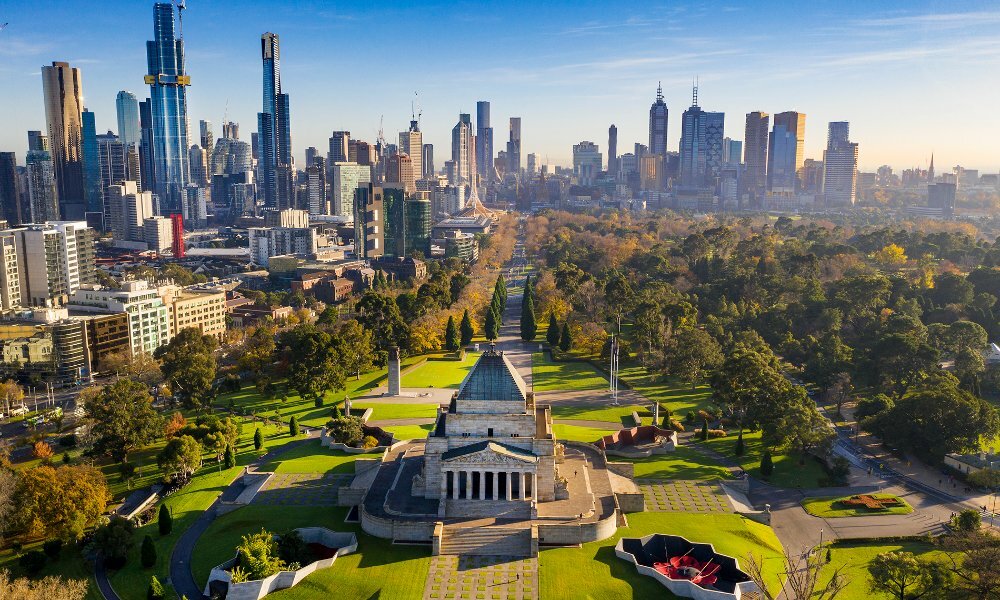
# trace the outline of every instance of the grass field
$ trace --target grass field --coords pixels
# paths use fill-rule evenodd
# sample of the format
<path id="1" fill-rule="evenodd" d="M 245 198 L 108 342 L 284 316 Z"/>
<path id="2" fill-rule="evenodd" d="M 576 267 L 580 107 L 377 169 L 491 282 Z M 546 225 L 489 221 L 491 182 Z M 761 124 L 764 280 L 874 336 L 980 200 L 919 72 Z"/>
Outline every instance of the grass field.
<path id="1" fill-rule="evenodd" d="M 257 506 L 253 504 L 218 518 L 199 540 L 192 559 L 194 577 L 200 586 L 205 583 L 212 567 L 232 557 L 236 546 L 244 534 L 260 531 L 263 524 L 269 531 L 280 533 L 296 527 L 309 526 L 323 526 L 336 531 L 354 531 L 358 536 L 358 552 L 338 558 L 333 567 L 318 571 L 293 588 L 268 596 L 285 600 L 303 598 L 334 597 L 345 600 L 366 600 L 372 598 L 383 600 L 409 600 L 421 598 L 429 566 L 430 548 L 393 546 L 390 541 L 372 537 L 362 533 L 358 524 L 343 523 L 347 508 L 299 507 Z"/>
<path id="2" fill-rule="evenodd" d="M 913 508 L 904 500 L 895 496 L 887 494 L 871 494 L 877 498 L 897 498 L 902 504 L 898 506 L 894 506 L 881 510 L 874 510 L 861 507 L 854 508 L 841 505 L 839 501 L 846 500 L 850 496 L 838 497 L 830 497 L 808 498 L 803 499 L 801 503 L 805 511 L 814 516 L 826 518 L 833 518 L 863 516 L 894 515 L 908 514 L 913 512 Z"/>
<path id="3" fill-rule="evenodd" d="M 727 468 L 715 463 L 686 446 L 679 446 L 674 452 L 642 458 L 635 458 L 613 457 L 616 461 L 635 463 L 634 474 L 635 478 L 695 480 L 727 479 L 732 477 Z"/>
<path id="4" fill-rule="evenodd" d="M 433 424 L 425 425 L 408 425 L 390 426 L 383 428 L 387 431 L 392 431 L 397 440 L 416 439 L 421 439 L 426 438 L 428 433 L 432 430 Z"/>
<path id="5" fill-rule="evenodd" d="M 580 361 L 562 362 L 552 362 L 547 353 L 535 352 L 532 357 L 533 387 L 535 391 L 572 390 L 603 390 L 608 388 L 608 380 L 589 363 Z"/>
<path id="6" fill-rule="evenodd" d="M 659 375 L 650 375 L 644 367 L 636 365 L 621 369 L 621 379 L 628 383 L 632 388 L 641 393 L 652 402 L 659 402 L 661 406 L 670 410 L 673 415 L 682 420 L 688 412 L 706 408 L 711 405 L 711 389 L 706 385 L 698 385 L 694 389 L 688 384 L 672 379 L 661 381 Z"/>
<path id="7" fill-rule="evenodd" d="M 563 405 L 556 404 L 552 408 L 553 419 L 560 419 L 605 421 L 617 427 L 633 427 L 633 421 L 631 416 L 633 411 L 637 412 L 644 424 L 650 424 L 652 419 L 651 408 L 643 405 L 615 406 L 594 406 L 596 407 Z"/>
<path id="8" fill-rule="evenodd" d="M 914 540 L 888 543 L 865 543 L 851 544 L 837 543 L 830 546 L 831 561 L 825 565 L 820 575 L 820 585 L 826 585 L 837 568 L 842 567 L 841 576 L 849 581 L 847 587 L 837 596 L 837 600 L 858 600 L 887 599 L 891 597 L 869 591 L 868 580 L 869 574 L 867 565 L 876 555 L 887 552 L 910 552 L 922 558 L 942 557 L 943 553 L 935 549 L 933 545 L 927 542 Z"/>
<path id="9" fill-rule="evenodd" d="M 804 488 L 812 488 L 819 487 L 819 480 L 826 476 L 822 466 L 815 460 L 807 456 L 801 465 L 798 454 L 774 454 L 772 458 L 774 466 L 774 470 L 769 482 L 777 487 Z M 755 478 L 762 479 L 759 467 L 763 449 L 761 442 L 761 432 L 744 432 L 745 452 L 742 457 L 735 456 L 735 448 L 738 434 L 734 431 L 724 438 L 711 438 L 704 443 L 717 452 L 736 461 Z"/>
<path id="10" fill-rule="evenodd" d="M 620 428 L 613 428 L 613 424 L 609 423 L 609 428 L 605 429 L 559 424 L 557 423 L 553 425 L 553 431 L 557 439 L 586 442 L 594 442 L 606 435 L 613 433 Z"/>
<path id="11" fill-rule="evenodd" d="M 281 473 L 354 473 L 354 460 L 358 457 L 373 457 L 377 454 L 368 455 L 364 454 L 354 455 L 321 447 L 319 439 L 296 447 L 273 460 L 261 465 L 260 470 Z"/>
<path id="12" fill-rule="evenodd" d="M 478 359 L 480 353 L 468 352 L 462 361 L 455 360 L 442 357 L 431 357 L 421 365 L 402 375 L 401 384 L 403 388 L 452 388 L 457 389 L 468 372 Z"/>
<path id="13" fill-rule="evenodd" d="M 773 590 L 778 587 L 778 574 L 781 564 L 781 544 L 770 528 L 733 514 L 634 513 L 628 515 L 629 527 L 620 529 L 615 536 L 603 541 L 585 544 L 580 548 L 542 549 L 539 555 L 540 585 L 540 598 L 547 600 L 607 600 L 612 599 L 619 600 L 672 597 L 662 586 L 651 578 L 637 573 L 633 565 L 614 555 L 614 546 L 620 537 L 636 537 L 653 533 L 666 533 L 683 536 L 694 542 L 711 542 L 719 552 L 731 555 L 742 561 L 748 552 L 764 557 L 765 566 Z"/>
<path id="14" fill-rule="evenodd" d="M 438 404 L 410 404 L 364 403 L 358 402 L 352 404 L 352 411 L 359 409 L 373 408 L 373 412 L 370 421 L 407 418 L 432 418 L 436 416 L 438 408 Z"/>

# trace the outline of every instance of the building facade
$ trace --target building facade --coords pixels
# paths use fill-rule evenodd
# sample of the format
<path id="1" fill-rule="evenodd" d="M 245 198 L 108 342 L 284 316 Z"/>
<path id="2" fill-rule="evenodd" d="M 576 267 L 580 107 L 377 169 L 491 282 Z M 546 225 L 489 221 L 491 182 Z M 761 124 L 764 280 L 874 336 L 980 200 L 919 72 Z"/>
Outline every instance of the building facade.
<path id="1" fill-rule="evenodd" d="M 828 141 L 824 156 L 823 195 L 828 207 L 842 207 L 853 206 L 856 198 L 857 184 L 858 143 L 849 142 L 849 122 L 830 122 L 828 129 Z"/>
<path id="2" fill-rule="evenodd" d="M 793 195 L 801 190 L 801 175 L 803 163 L 806 114 L 788 111 L 774 115 L 773 125 L 768 148 L 767 171 L 768 190 L 771 194 L 782 195 Z"/>
<path id="3" fill-rule="evenodd" d="M 651 106 L 649 116 L 649 133 L 648 137 L 649 141 L 648 148 L 650 153 L 662 156 L 666 156 L 667 148 L 668 124 L 668 108 L 665 103 L 662 91 L 662 86 L 658 85 L 655 101 Z"/>

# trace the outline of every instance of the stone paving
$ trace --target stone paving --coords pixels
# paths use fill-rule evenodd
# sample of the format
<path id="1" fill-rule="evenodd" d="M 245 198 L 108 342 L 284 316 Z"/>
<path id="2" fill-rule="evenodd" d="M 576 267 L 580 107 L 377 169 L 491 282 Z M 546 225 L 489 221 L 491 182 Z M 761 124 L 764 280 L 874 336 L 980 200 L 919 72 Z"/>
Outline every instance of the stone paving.
<path id="1" fill-rule="evenodd" d="M 260 490 L 254 499 L 252 503 L 266 505 L 312 505 L 333 506 L 337 505 L 338 487 L 345 485 L 349 485 L 353 476 L 349 474 L 282 473 L 275 473 L 270 479 Z"/>
<path id="2" fill-rule="evenodd" d="M 450 599 L 473 600 L 535 600 L 539 599 L 537 558 L 519 559 L 496 556 L 432 556 L 423 600 L 443 600 Z"/>
<path id="3" fill-rule="evenodd" d="M 647 512 L 655 512 L 727 513 L 733 511 L 724 493 L 718 483 L 710 481 L 658 480 L 641 479 L 636 481 L 645 498 Z"/>

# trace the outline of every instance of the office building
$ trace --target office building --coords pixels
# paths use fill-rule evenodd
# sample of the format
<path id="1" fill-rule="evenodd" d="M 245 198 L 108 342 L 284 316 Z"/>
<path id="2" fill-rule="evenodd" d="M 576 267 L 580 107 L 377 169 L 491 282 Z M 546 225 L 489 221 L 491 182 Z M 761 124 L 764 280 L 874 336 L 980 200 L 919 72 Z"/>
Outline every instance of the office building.
<path id="1" fill-rule="evenodd" d="M 493 129 L 491 125 L 490 106 L 489 101 L 478 101 L 477 105 L 476 142 L 476 163 L 480 181 L 486 183 L 493 182 L 495 173 L 494 158 Z"/>
<path id="2" fill-rule="evenodd" d="M 800 179 L 804 152 L 805 114 L 792 111 L 775 114 L 768 147 L 767 170 L 768 190 L 771 194 L 790 195 L 797 193 L 801 188 Z"/>
<path id="3" fill-rule="evenodd" d="M 0 152 L 0 218 L 5 219 L 9 226 L 19 225 L 25 221 L 22 210 L 20 180 L 17 170 L 16 154 L 12 152 Z"/>
<path id="4" fill-rule="evenodd" d="M 412 166 L 410 175 L 414 180 L 420 178 L 423 171 L 422 160 L 423 136 L 417 120 L 413 118 L 410 122 L 409 130 L 399 134 L 399 154 L 407 156 Z M 411 194 L 414 187 L 409 188 Z"/>
<path id="5" fill-rule="evenodd" d="M 185 225 L 191 230 L 203 228 L 207 225 L 208 212 L 207 209 L 207 200 L 205 189 L 193 184 L 189 184 L 185 190 L 185 194 L 182 200 L 181 211 Z"/>
<path id="6" fill-rule="evenodd" d="M 529 176 L 532 176 L 536 174 L 538 170 L 537 157 L 536 153 L 528 153 L 526 160 L 526 170 Z"/>
<path id="7" fill-rule="evenodd" d="M 221 342 L 226 330 L 226 295 L 224 291 L 203 289 L 192 287 L 186 288 L 176 285 L 162 285 L 156 289 L 163 303 L 167 308 L 169 336 L 174 338 L 182 329 L 195 328 L 203 335 L 210 336 Z"/>
<path id="8" fill-rule="evenodd" d="M 382 186 L 383 214 L 383 255 L 389 257 L 404 257 L 406 253 L 406 240 L 407 234 L 405 226 L 406 222 L 405 204 L 409 195 L 399 183 L 387 183 Z"/>
<path id="9" fill-rule="evenodd" d="M 639 167 L 639 175 L 640 189 L 644 191 L 663 191 L 665 187 L 664 161 L 664 157 L 656 154 L 649 153 L 642 156 L 638 161 Z"/>
<path id="10" fill-rule="evenodd" d="M 145 242 L 144 224 L 146 219 L 153 216 L 153 202 L 152 193 L 140 191 L 135 181 L 124 181 L 118 184 L 110 185 L 108 189 L 109 215 L 108 227 L 112 233 L 114 240 Z"/>
<path id="11" fill-rule="evenodd" d="M 318 156 L 314 158 L 314 162 L 306 167 L 307 191 L 307 201 L 309 214 L 316 215 L 323 215 L 328 214 L 329 209 L 327 200 L 326 169 L 325 157 Z"/>
<path id="12" fill-rule="evenodd" d="M 430 240 L 432 228 L 432 208 L 430 199 L 420 198 L 409 198 L 405 204 L 405 230 L 406 234 L 405 243 L 406 247 L 405 252 L 409 257 L 415 250 L 421 252 L 425 257 L 430 255 Z"/>
<path id="13" fill-rule="evenodd" d="M 47 149 L 47 138 L 37 135 L 33 140 L 31 134 L 36 132 L 29 132 L 29 150 L 26 156 L 26 169 L 28 189 L 28 210 L 24 217 L 35 223 L 59 220 L 58 190 L 55 178 L 55 170 L 51 155 Z"/>
<path id="14" fill-rule="evenodd" d="M 698 107 L 697 86 L 693 91 L 693 104 L 682 114 L 682 131 L 680 145 L 680 186 L 691 189 L 715 188 L 721 169 L 723 150 L 724 114 L 719 112 L 707 112 Z"/>
<path id="15" fill-rule="evenodd" d="M 201 120 L 199 121 L 200 137 L 200 147 L 205 150 L 206 155 L 210 158 L 213 154 L 215 139 L 213 133 L 212 121 Z"/>
<path id="16" fill-rule="evenodd" d="M 414 174 L 415 168 L 409 156 L 405 154 L 395 154 L 389 157 L 386 167 L 385 178 L 385 184 L 399 184 L 408 196 L 416 191 Z"/>
<path id="17" fill-rule="evenodd" d="M 927 205 L 929 208 L 940 209 L 942 216 L 951 217 L 954 213 L 956 193 L 956 184 L 952 183 L 933 183 L 928 185 L 928 200 Z"/>
<path id="18" fill-rule="evenodd" d="M 613 124 L 609 127 L 608 142 L 608 158 L 607 171 L 609 176 L 613 178 L 617 177 L 618 170 L 617 145 L 617 127 Z M 533 174 L 533 169 L 529 166 L 528 172 Z M 534 162 L 532 159 L 534 155 L 529 155 L 529 161 Z"/>
<path id="19" fill-rule="evenodd" d="M 767 162 L 769 123 L 770 119 L 769 114 L 759 111 L 755 111 L 746 114 L 746 121 L 744 143 L 744 159 L 745 169 L 742 181 L 744 192 L 748 197 L 752 206 L 759 207 L 766 193 L 767 185 Z"/>
<path id="20" fill-rule="evenodd" d="M 332 214 L 347 217 L 354 217 L 354 201 L 356 191 L 360 185 L 371 183 L 371 168 L 366 165 L 360 165 L 348 162 L 341 162 L 333 165 L 333 176 L 331 186 L 332 195 L 331 208 Z"/>
<path id="21" fill-rule="evenodd" d="M 83 218 L 86 202 L 83 166 L 83 148 L 82 121 L 83 103 L 82 83 L 79 69 L 70 67 L 67 62 L 53 62 L 51 66 L 43 66 L 41 70 L 48 138 L 60 205 L 60 213 L 64 218 L 77 219 Z"/>
<path id="22" fill-rule="evenodd" d="M 260 179 L 259 185 L 262 192 L 264 206 L 268 208 L 291 208 L 294 203 L 294 194 L 292 174 L 292 157 L 290 133 L 289 98 L 282 90 L 280 74 L 280 51 L 279 36 L 272 33 L 266 33 L 261 36 L 261 54 L 263 65 L 263 110 L 258 115 L 258 137 L 260 145 L 259 155 Z"/>
<path id="23" fill-rule="evenodd" d="M 422 153 L 422 177 L 426 179 L 432 178 L 435 175 L 436 171 L 434 163 L 434 151 L 433 144 L 423 144 Z"/>
<path id="24" fill-rule="evenodd" d="M 506 173 L 513 175 L 519 175 L 521 167 L 522 135 L 520 117 L 511 117 L 509 121 L 509 140 L 507 143 L 507 158 Z"/>
<path id="25" fill-rule="evenodd" d="M 139 102 L 140 134 L 141 140 L 138 148 L 140 168 L 142 175 L 140 184 L 143 191 L 153 191 L 155 187 L 155 167 L 153 131 L 152 102 L 148 99 Z"/>
<path id="26" fill-rule="evenodd" d="M 827 207 L 838 207 L 853 206 L 856 198 L 857 182 L 858 144 L 849 141 L 849 122 L 830 122 L 828 128 L 828 141 L 824 156 L 823 193 Z"/>
<path id="27" fill-rule="evenodd" d="M 189 181 L 188 151 L 190 146 L 189 139 L 186 90 L 190 83 L 190 76 L 186 74 L 184 62 L 184 41 L 175 37 L 175 24 L 174 7 L 173 3 L 155 3 L 154 8 L 154 40 L 147 42 L 147 60 L 149 71 L 144 80 L 150 87 L 150 110 L 153 151 L 153 180 L 152 191 L 158 196 L 161 210 L 164 214 L 179 210 Z"/>
<path id="28" fill-rule="evenodd" d="M 723 140 L 723 165 L 740 165 L 743 154 L 743 142 L 740 140 L 736 140 L 726 137 Z"/>
<path id="29" fill-rule="evenodd" d="M 17 239 L 11 230 L 0 231 L 0 310 L 5 312 L 17 309 L 23 306 L 21 279 L 17 250 Z"/>
<path id="30" fill-rule="evenodd" d="M 153 216 L 144 220 L 143 225 L 143 240 L 147 245 L 148 249 L 161 254 L 171 250 L 172 240 L 172 222 L 169 218 L 162 216 Z"/>
<path id="31" fill-rule="evenodd" d="M 473 132 L 470 115 L 466 113 L 461 113 L 458 122 L 452 130 L 452 150 L 451 159 L 454 165 L 452 184 L 471 185 L 475 174 L 475 146 L 473 136 Z"/>
<path id="32" fill-rule="evenodd" d="M 130 345 L 133 354 L 151 354 L 171 340 L 169 311 L 156 289 L 143 280 L 124 282 L 120 289 L 110 289 L 95 285 L 88 285 L 74 291 L 66 307 L 74 313 L 91 314 L 127 314 Z"/>
<path id="33" fill-rule="evenodd" d="M 658 84 L 655 101 L 651 106 L 649 116 L 649 141 L 648 148 L 650 153 L 662 156 L 666 156 L 667 149 L 668 121 L 668 109 L 663 97 L 662 90 L 662 86 Z"/>
<path id="34" fill-rule="evenodd" d="M 334 131 L 329 139 L 329 152 L 327 158 L 328 164 L 333 165 L 339 162 L 349 162 L 349 155 L 350 131 Z"/>
<path id="35" fill-rule="evenodd" d="M 193 145 L 189 148 L 188 155 L 190 174 L 190 180 L 192 184 L 202 187 L 207 187 L 209 184 L 209 173 L 210 169 L 209 160 L 205 150 L 200 145 Z"/>
<path id="36" fill-rule="evenodd" d="M 85 217 L 91 225 L 99 229 L 103 229 L 103 189 L 100 170 L 98 151 L 98 137 L 96 131 L 96 123 L 94 113 L 84 108 L 81 118 L 82 126 L 83 169 L 84 181 L 84 203 Z"/>
<path id="37" fill-rule="evenodd" d="M 383 193 L 382 188 L 370 183 L 358 186 L 355 193 L 354 208 L 354 226 L 355 230 L 354 241 L 355 254 L 359 259 L 372 260 L 384 255 Z"/>
<path id="38" fill-rule="evenodd" d="M 263 267 L 267 267 L 271 257 L 292 254 L 308 254 L 315 253 L 317 249 L 317 242 L 315 232 L 311 227 L 252 227 L 248 229 L 250 256 L 252 262 Z"/>
<path id="39" fill-rule="evenodd" d="M 139 104 L 137 98 L 132 92 L 122 90 L 117 93 L 116 100 L 116 111 L 118 131 L 118 135 L 122 142 L 125 146 L 132 145 L 138 147 L 141 142 L 141 131 L 139 113 Z"/>
<path id="40" fill-rule="evenodd" d="M 824 165 L 823 161 L 812 159 L 804 159 L 801 179 L 803 192 L 810 194 L 819 194 L 822 190 L 823 185 Z"/>
<path id="41" fill-rule="evenodd" d="M 599 151 L 599 147 L 590 141 L 584 141 L 573 146 L 573 164 L 574 174 L 579 185 L 587 187 L 592 186 L 596 180 L 601 170 L 602 164 L 602 155 Z"/>

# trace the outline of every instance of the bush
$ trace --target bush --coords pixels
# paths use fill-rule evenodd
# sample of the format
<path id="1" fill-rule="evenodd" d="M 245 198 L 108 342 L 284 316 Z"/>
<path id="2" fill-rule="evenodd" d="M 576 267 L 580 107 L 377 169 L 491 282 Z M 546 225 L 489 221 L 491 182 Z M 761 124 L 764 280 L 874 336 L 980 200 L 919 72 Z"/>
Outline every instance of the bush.
<path id="1" fill-rule="evenodd" d="M 710 422 L 716 420 L 712 414 L 705 410 L 699 410 L 697 415 L 702 421 L 706 421 Z"/>
<path id="2" fill-rule="evenodd" d="M 239 566 L 246 569 L 249 580 L 262 579 L 274 574 L 283 569 L 285 564 L 278 555 L 278 544 L 271 533 L 262 529 L 259 533 L 245 535 L 237 549 Z"/>
<path id="3" fill-rule="evenodd" d="M 309 563 L 309 549 L 298 531 L 292 530 L 282 535 L 278 542 L 278 556 L 286 563 Z"/>
<path id="4" fill-rule="evenodd" d="M 708 429 L 707 432 L 707 437 L 712 438 L 721 438 L 727 436 L 727 432 L 722 429 Z"/>
<path id="5" fill-rule="evenodd" d="M 685 432 L 685 427 L 680 421 L 676 420 L 670 420 L 670 426 L 674 431 L 681 432 Z"/>
<path id="6" fill-rule="evenodd" d="M 140 555 L 141 559 L 141 563 L 144 568 L 151 568 L 156 564 L 157 556 L 156 548 L 151 536 L 145 535 L 142 542 Z"/>
<path id="7" fill-rule="evenodd" d="M 23 550 L 23 543 L 16 541 L 11 544 L 11 550 L 14 555 L 20 555 Z"/>
<path id="8" fill-rule="evenodd" d="M 236 460 L 232 445 L 227 445 L 226 449 L 224 453 L 224 465 L 227 470 L 236 466 Z"/>
<path id="9" fill-rule="evenodd" d="M 60 445 L 66 448 L 74 448 L 78 442 L 76 434 L 69 434 L 60 438 Z"/>
<path id="10" fill-rule="evenodd" d="M 95 531 L 92 543 L 94 548 L 102 553 L 106 566 L 111 569 L 119 569 L 126 564 L 129 551 L 134 544 L 133 534 L 135 525 L 130 521 L 119 516 L 113 516 L 109 522 Z"/>
<path id="11" fill-rule="evenodd" d="M 869 398 L 865 398 L 858 401 L 855 410 L 855 417 L 859 422 L 863 419 L 876 416 L 887 411 L 893 407 L 894 403 L 891 398 L 883 394 L 877 394 Z"/>
<path id="12" fill-rule="evenodd" d="M 156 576 L 152 576 L 150 580 L 150 584 L 147 591 L 147 600 L 164 600 L 165 596 L 165 590 L 163 586 L 159 581 Z"/>
<path id="13" fill-rule="evenodd" d="M 166 504 L 161 504 L 158 517 L 158 526 L 160 535 L 163 536 L 168 535 L 172 529 L 172 516 Z"/>
<path id="14" fill-rule="evenodd" d="M 686 416 L 685 418 L 685 422 L 689 424 L 693 424 L 696 420 L 696 415 L 693 411 L 689 411 Z"/>
<path id="15" fill-rule="evenodd" d="M 346 416 L 335 419 L 331 419 L 327 424 L 328 434 L 336 442 L 355 447 L 362 443 L 364 436 L 361 417 L 350 416 Z"/>
<path id="16" fill-rule="evenodd" d="M 300 433 L 299 425 L 296 417 L 292 416 L 289 422 L 289 432 L 291 437 L 297 437 Z"/>
<path id="17" fill-rule="evenodd" d="M 964 509 L 952 520 L 951 526 L 961 532 L 971 532 L 976 531 L 981 527 L 982 521 L 979 511 L 972 509 Z"/>
<path id="18" fill-rule="evenodd" d="M 33 550 L 21 556 L 18 561 L 21 567 L 30 575 L 34 575 L 40 572 L 47 562 L 47 556 L 43 551 L 37 550 Z"/>
<path id="19" fill-rule="evenodd" d="M 773 460 L 770 451 L 765 450 L 761 457 L 760 468 L 761 474 L 764 479 L 769 479 L 772 474 L 774 469 Z"/>
<path id="20" fill-rule="evenodd" d="M 254 433 L 253 440 L 255 450 L 259 452 L 263 447 L 264 444 L 262 431 L 258 428 L 256 428 Z"/>
<path id="21" fill-rule="evenodd" d="M 362 442 L 362 448 L 367 449 L 375 448 L 378 444 L 378 440 L 374 437 L 370 435 L 365 436 Z"/>
<path id="22" fill-rule="evenodd" d="M 698 438 L 704 441 L 708 439 L 708 422 L 703 420 L 703 424 Z"/>
<path id="23" fill-rule="evenodd" d="M 324 405 L 324 399 L 322 395 L 318 395 L 314 400 L 314 406 L 317 408 L 322 408 Z"/>
<path id="24" fill-rule="evenodd" d="M 63 546 L 62 540 L 56 539 L 48 540 L 43 543 L 43 553 L 49 558 L 53 560 L 58 560 Z"/>

